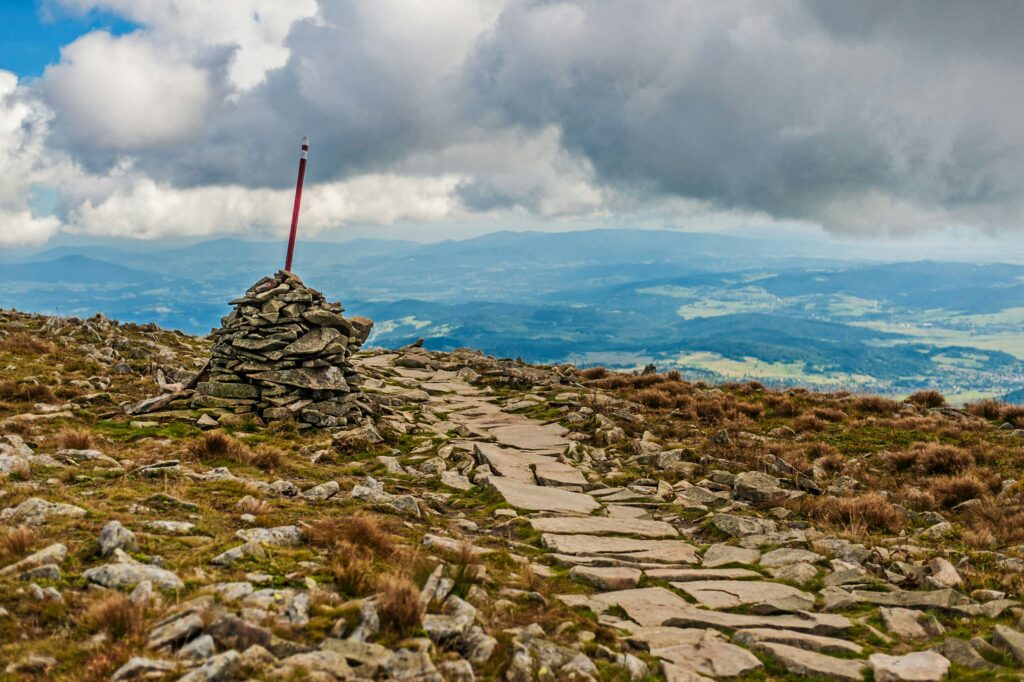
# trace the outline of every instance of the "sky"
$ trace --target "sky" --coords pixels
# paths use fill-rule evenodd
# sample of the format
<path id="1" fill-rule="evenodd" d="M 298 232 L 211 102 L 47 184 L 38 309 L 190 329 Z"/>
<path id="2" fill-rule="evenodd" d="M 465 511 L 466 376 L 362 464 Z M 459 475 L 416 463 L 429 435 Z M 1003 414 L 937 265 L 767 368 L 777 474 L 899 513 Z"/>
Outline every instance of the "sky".
<path id="1" fill-rule="evenodd" d="M 1021 244 L 1024 224 L 1024 3 L 1014 0 L 859 0 L 648 0 L 638 4 L 606 0 L 229 0 L 5 0 L 0 3 L 0 249 L 92 238 L 199 239 L 209 236 L 280 237 L 288 229 L 299 142 L 307 134 L 312 141 L 301 228 L 311 239 L 362 236 L 442 239 L 506 229 L 559 230 L 618 226 L 761 233 L 822 233 L 843 240 L 887 239 L 891 242 Z"/>

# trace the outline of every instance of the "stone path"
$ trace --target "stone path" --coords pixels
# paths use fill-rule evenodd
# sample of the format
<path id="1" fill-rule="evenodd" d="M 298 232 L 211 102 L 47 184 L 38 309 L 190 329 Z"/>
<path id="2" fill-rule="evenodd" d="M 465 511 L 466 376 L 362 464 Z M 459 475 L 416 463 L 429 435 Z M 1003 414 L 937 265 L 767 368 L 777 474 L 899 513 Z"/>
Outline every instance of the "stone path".
<path id="1" fill-rule="evenodd" d="M 762 669 L 762 661 L 751 652 L 774 658 L 794 674 L 857 680 L 870 663 L 861 658 L 861 647 L 840 638 L 855 626 L 847 617 L 818 611 L 816 595 L 770 579 L 767 570 L 797 564 L 811 564 L 824 558 L 803 548 L 761 555 L 759 544 L 786 544 L 787 538 L 771 537 L 776 524 L 753 517 L 722 518 L 722 524 L 739 536 L 763 538 L 744 542 L 745 547 L 728 544 L 714 545 L 702 555 L 672 524 L 652 518 L 651 511 L 665 502 L 650 491 L 607 487 L 589 479 L 565 454 L 575 446 L 562 426 L 537 422 L 521 415 L 502 411 L 496 398 L 453 375 L 440 382 L 435 377 L 423 385 L 429 408 L 446 416 L 445 426 L 466 435 L 452 443 L 491 471 L 486 480 L 511 506 L 529 514 L 528 520 L 555 562 L 574 567 L 570 576 L 599 588 L 593 596 L 563 595 L 559 599 L 571 606 L 586 606 L 600 614 L 601 621 L 631 633 L 629 637 L 663 661 L 663 672 L 669 680 L 694 680 L 741 675 Z M 411 378 L 427 378 L 429 371 L 398 368 L 398 374 Z M 637 587 L 641 580 L 669 585 L 679 593 L 663 587 Z M 611 615 L 617 609 L 629 618 Z M 740 606 L 746 613 L 731 613 Z"/>

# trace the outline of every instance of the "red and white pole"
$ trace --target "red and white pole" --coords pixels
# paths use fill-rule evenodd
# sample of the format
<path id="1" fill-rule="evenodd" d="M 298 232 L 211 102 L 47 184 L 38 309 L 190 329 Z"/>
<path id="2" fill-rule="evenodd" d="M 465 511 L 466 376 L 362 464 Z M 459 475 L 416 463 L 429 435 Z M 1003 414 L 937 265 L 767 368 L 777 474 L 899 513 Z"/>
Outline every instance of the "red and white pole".
<path id="1" fill-rule="evenodd" d="M 299 215 L 304 178 L 308 157 L 309 145 L 309 141 L 308 137 L 304 137 L 302 142 L 301 153 L 293 210 L 285 270 L 290 272 L 292 268 L 294 249 L 296 240 L 298 219 Z"/>

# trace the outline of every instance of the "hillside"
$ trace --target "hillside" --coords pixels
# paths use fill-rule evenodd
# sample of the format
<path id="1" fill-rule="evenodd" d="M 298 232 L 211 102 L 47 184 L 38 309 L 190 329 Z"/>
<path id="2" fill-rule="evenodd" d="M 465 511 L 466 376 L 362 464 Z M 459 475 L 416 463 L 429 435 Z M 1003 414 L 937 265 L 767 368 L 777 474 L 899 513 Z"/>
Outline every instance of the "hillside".
<path id="1" fill-rule="evenodd" d="M 373 420 L 322 429 L 300 429 L 295 422 L 265 423 L 237 401 L 198 399 L 187 407 L 132 416 L 140 401 L 181 389 L 206 364 L 210 341 L 155 326 L 0 312 L 0 680 L 351 680 L 797 680 L 1019 679 L 1024 660 L 1021 589 L 1024 566 L 1024 491 L 1018 481 L 1024 448 L 1024 409 L 987 400 L 954 410 L 935 392 L 920 392 L 901 402 L 865 395 L 770 389 L 754 382 L 713 385 L 683 380 L 677 372 L 618 373 L 599 368 L 530 365 L 469 350 L 433 351 L 415 345 L 355 355 Z M 703 321 L 698 327 L 710 338 L 722 331 Z"/>
<path id="2" fill-rule="evenodd" d="M 941 389 L 955 404 L 1008 394 L 1024 385 L 1024 289 L 1021 265 L 924 261 L 884 263 L 853 259 L 846 249 L 815 240 L 749 239 L 721 235 L 648 230 L 610 229 L 560 233 L 500 232 L 470 239 L 425 243 L 363 239 L 343 243 L 299 242 L 296 258 L 305 276 L 334 298 L 342 294 L 350 311 L 378 322 L 369 344 L 390 349 L 423 337 L 428 349 L 446 351 L 466 346 L 535 363 L 601 365 L 630 370 L 654 363 L 661 369 L 679 369 L 690 379 L 721 381 L 756 379 L 770 386 L 850 387 L 900 398 L 921 389 Z M 0 262 L 0 306 L 42 313 L 88 317 L 99 311 L 112 318 L 206 334 L 228 310 L 224 305 L 257 272 L 270 271 L 281 262 L 283 247 L 280 243 L 219 239 L 185 247 L 165 248 L 137 243 L 55 248 Z"/>

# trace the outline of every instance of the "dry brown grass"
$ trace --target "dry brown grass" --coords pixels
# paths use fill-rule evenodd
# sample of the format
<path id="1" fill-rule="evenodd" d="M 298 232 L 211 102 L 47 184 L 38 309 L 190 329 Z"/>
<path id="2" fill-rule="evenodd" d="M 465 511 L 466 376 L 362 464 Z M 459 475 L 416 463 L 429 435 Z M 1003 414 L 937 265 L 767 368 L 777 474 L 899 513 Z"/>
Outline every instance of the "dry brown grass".
<path id="1" fill-rule="evenodd" d="M 580 375 L 587 380 L 598 380 L 606 378 L 609 372 L 605 367 L 593 367 L 580 371 Z"/>
<path id="2" fill-rule="evenodd" d="M 120 640 L 141 633 L 143 629 L 144 617 L 142 608 L 125 595 L 120 593 L 109 593 L 92 604 L 85 613 L 84 620 L 87 627 L 94 631 L 108 633 L 114 640 Z"/>
<path id="3" fill-rule="evenodd" d="M 241 464 L 253 466 L 263 470 L 273 470 L 281 467 L 286 462 L 286 455 L 280 449 L 265 445 L 260 445 L 254 450 L 223 431 L 217 430 L 208 432 L 200 439 L 189 444 L 189 451 L 199 459 L 228 460 Z"/>
<path id="4" fill-rule="evenodd" d="M 1006 405 L 1001 409 L 1000 419 L 1005 422 L 1009 423 L 1018 429 L 1024 426 L 1024 406 L 1016 405 Z"/>
<path id="5" fill-rule="evenodd" d="M 83 450 L 88 450 L 93 449 L 95 441 L 91 432 L 86 429 L 80 428 L 70 428 L 66 427 L 56 434 L 55 439 L 59 447 L 64 449 Z"/>
<path id="6" fill-rule="evenodd" d="M 805 504 L 807 513 L 810 518 L 824 524 L 841 529 L 853 535 L 864 535 L 868 532 L 896 532 L 907 524 L 906 516 L 884 497 L 878 493 L 868 493 L 853 497 L 826 497 L 810 500 Z"/>
<path id="7" fill-rule="evenodd" d="M 322 517 L 311 522 L 305 530 L 307 541 L 316 546 L 326 548 L 331 553 L 336 546 L 347 545 L 362 549 L 362 553 L 370 558 L 388 558 L 394 555 L 398 548 L 395 538 L 387 528 L 386 521 L 383 517 L 363 512 L 359 512 L 347 517 Z"/>
<path id="8" fill-rule="evenodd" d="M 8 336 L 0 341 L 0 351 L 21 355 L 40 355 L 57 352 L 56 346 L 52 343 L 48 341 L 24 332 L 16 332 Z"/>
<path id="9" fill-rule="evenodd" d="M 989 486 L 973 473 L 950 476 L 939 476 L 929 482 L 928 493 L 934 498 L 937 505 L 948 508 L 971 499 L 982 499 L 989 491 Z"/>
<path id="10" fill-rule="evenodd" d="M 344 541 L 338 541 L 331 546 L 331 557 L 330 570 L 333 577 L 336 589 L 343 594 L 353 597 L 360 597 L 371 593 L 376 589 L 378 582 L 378 574 L 371 557 L 371 553 L 365 549 Z"/>
<path id="11" fill-rule="evenodd" d="M 382 627 L 387 630 L 399 636 L 407 635 L 420 624 L 424 609 L 420 595 L 420 591 L 412 582 L 405 578 L 394 576 L 387 576 L 380 581 L 379 590 L 377 598 L 377 608 Z"/>
<path id="12" fill-rule="evenodd" d="M 992 399 L 986 399 L 975 403 L 966 405 L 965 408 L 969 413 L 987 420 L 994 420 L 999 419 L 1002 413 L 1003 405 L 997 401 Z"/>
<path id="13" fill-rule="evenodd" d="M 955 446 L 936 443 L 919 443 L 909 449 L 890 453 L 885 456 L 885 462 L 892 470 L 900 472 L 912 471 L 926 475 L 949 475 L 962 473 L 975 464 L 975 456 L 969 451 Z"/>
<path id="14" fill-rule="evenodd" d="M 854 408 L 863 413 L 874 414 L 890 414 L 898 410 L 898 404 L 894 401 L 879 396 L 869 395 L 857 397 L 853 402 Z"/>
<path id="15" fill-rule="evenodd" d="M 817 432 L 825 429 L 826 423 L 814 415 L 808 413 L 800 416 L 793 421 L 792 428 L 799 433 Z"/>
<path id="16" fill-rule="evenodd" d="M 53 391 L 49 386 L 27 382 L 18 382 L 7 380 L 0 382 L 0 399 L 18 402 L 53 402 L 57 399 Z"/>
<path id="17" fill-rule="evenodd" d="M 255 516 L 265 515 L 271 512 L 273 508 L 271 504 L 265 500 L 262 500 L 249 495 L 246 495 L 236 503 L 235 508 L 240 514 L 251 514 Z"/>
<path id="18" fill-rule="evenodd" d="M 0 555 L 7 559 L 14 558 L 20 558 L 28 554 L 34 547 L 38 541 L 38 534 L 33 530 L 25 526 L 18 526 L 18 527 L 6 529 L 0 535 Z"/>
<path id="19" fill-rule="evenodd" d="M 910 395 L 906 400 L 911 403 L 922 407 L 931 408 L 943 407 L 947 403 L 944 397 L 938 390 L 921 390 Z"/>

